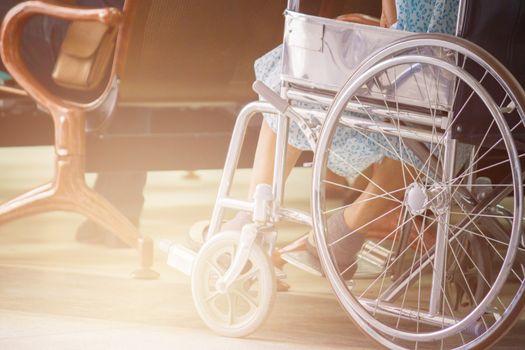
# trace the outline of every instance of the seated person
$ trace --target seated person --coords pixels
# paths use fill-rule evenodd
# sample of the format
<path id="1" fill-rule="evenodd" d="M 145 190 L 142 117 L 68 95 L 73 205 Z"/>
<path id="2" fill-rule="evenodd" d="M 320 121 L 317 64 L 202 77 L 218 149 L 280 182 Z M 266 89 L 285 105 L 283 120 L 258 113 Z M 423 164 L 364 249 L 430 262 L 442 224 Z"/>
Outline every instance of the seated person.
<path id="1" fill-rule="evenodd" d="M 375 199 L 372 206 L 367 199 L 384 192 L 378 188 L 388 192 L 403 188 L 403 179 L 391 176 L 402 173 L 398 170 L 402 165 L 399 160 L 387 157 L 380 144 L 372 144 L 361 134 L 349 128 L 344 128 L 334 136 L 332 150 L 338 154 L 343 155 L 345 159 L 330 159 L 328 166 L 334 173 L 355 182 L 353 188 L 357 192 L 354 196 L 355 205 L 348 206 L 332 215 L 328 220 L 328 239 L 333 242 L 346 235 L 333 249 L 337 262 L 341 270 L 349 270 L 344 274 L 344 279 L 350 279 L 358 267 L 346 268 L 354 264 L 355 258 L 367 236 L 373 235 L 380 223 L 369 224 L 393 207 L 390 200 Z M 382 0 L 382 14 L 379 26 L 414 32 L 433 32 L 455 34 L 458 0 Z M 277 124 L 277 117 L 265 114 L 258 141 L 249 191 L 251 199 L 257 184 L 272 184 Z M 262 81 L 278 93 L 281 87 L 280 74 L 282 48 L 278 47 L 256 61 L 255 68 L 257 79 Z M 289 130 L 285 176 L 288 176 L 302 152 L 310 149 L 306 138 L 297 125 L 291 122 Z M 251 213 L 239 212 L 232 220 L 224 224 L 222 229 L 239 229 L 245 224 L 251 222 Z M 399 199 L 403 199 L 404 191 L 397 191 L 395 196 Z M 313 239 L 309 239 L 310 246 L 314 245 Z M 309 251 L 315 253 L 315 247 Z M 342 16 L 343 20 L 348 17 Z"/>

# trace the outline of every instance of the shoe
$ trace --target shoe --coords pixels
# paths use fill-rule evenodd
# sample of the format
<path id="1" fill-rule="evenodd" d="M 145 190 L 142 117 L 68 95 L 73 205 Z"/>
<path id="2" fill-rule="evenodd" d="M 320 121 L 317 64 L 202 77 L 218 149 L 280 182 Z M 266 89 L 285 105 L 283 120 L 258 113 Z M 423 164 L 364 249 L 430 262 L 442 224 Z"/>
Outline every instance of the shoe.
<path id="1" fill-rule="evenodd" d="M 91 221 L 87 219 L 78 229 L 75 236 L 75 240 L 81 243 L 97 245 L 102 245 L 111 248 L 119 249 L 126 248 L 132 248 L 116 236 L 110 232 Z"/>
<path id="2" fill-rule="evenodd" d="M 187 240 L 190 248 L 197 252 L 202 246 L 206 240 L 209 226 L 209 220 L 200 221 L 192 225 Z M 252 214 L 248 212 L 241 211 L 236 214 L 234 218 L 226 222 L 221 225 L 220 231 L 240 231 L 244 225 L 252 223 Z"/>
<path id="3" fill-rule="evenodd" d="M 197 251 L 201 248 L 205 241 L 209 225 L 209 221 L 200 221 L 191 226 L 187 241 L 192 250 Z M 245 225 L 253 222 L 251 213 L 239 211 L 234 218 L 222 224 L 220 231 L 239 230 Z M 288 291 L 290 289 L 290 285 L 279 278 L 277 281 L 277 291 L 282 292 Z M 279 261 L 280 258 L 275 258 L 272 254 L 272 263 L 276 268 L 281 269 L 284 264 L 284 261 Z M 277 253 L 277 250 L 273 251 Z"/>
<path id="4" fill-rule="evenodd" d="M 320 276 L 324 275 L 318 255 L 313 232 L 310 232 L 284 247 L 279 250 L 280 258 L 293 265 L 307 272 Z M 351 280 L 358 268 L 356 257 L 364 242 L 364 236 L 357 232 L 340 241 L 345 244 L 336 245 L 332 250 L 336 265 L 339 271 L 344 272 L 342 276 L 346 281 Z M 343 210 L 329 217 L 327 224 L 328 228 L 328 242 L 334 242 L 347 234 L 350 230 L 344 221 Z"/>
<path id="5" fill-rule="evenodd" d="M 77 230 L 75 237 L 75 240 L 78 242 L 88 244 L 103 244 L 105 237 L 106 233 L 96 224 L 89 220 L 85 220 L 80 226 Z"/>
<path id="6" fill-rule="evenodd" d="M 280 250 L 280 258 L 290 264 L 308 273 L 321 277 L 325 275 L 321 265 L 317 250 L 317 249 L 313 243 L 313 234 L 309 233 L 301 237 L 299 240 L 292 242 L 293 248 L 289 245 Z M 354 256 L 354 260 L 345 263 L 338 266 L 339 271 L 346 271 L 342 276 L 344 280 L 348 281 L 352 279 L 356 272 L 358 267 Z M 352 266 L 349 269 L 348 266 Z M 299 242 L 302 244 L 297 244 Z"/>
<path id="7" fill-rule="evenodd" d="M 400 237 L 399 233 L 395 235 L 395 231 L 398 226 L 400 218 L 400 208 L 382 217 L 366 227 L 366 237 L 369 239 L 381 240 L 390 234 L 392 239 L 395 238 L 397 241 Z M 408 243 L 414 242 L 417 238 L 420 231 L 426 249 L 428 250 L 432 248 L 435 244 L 436 239 L 437 225 L 432 223 L 428 219 L 424 222 L 421 216 L 417 216 L 411 219 L 413 221 L 406 224 L 411 224 L 410 235 L 409 233 Z M 410 247 L 415 250 L 418 245 L 414 243 Z"/>
<path id="8" fill-rule="evenodd" d="M 103 244 L 107 247 L 109 248 L 118 249 L 122 249 L 133 248 L 126 243 L 116 236 L 106 231 L 105 234 L 106 234 L 105 239 Z"/>

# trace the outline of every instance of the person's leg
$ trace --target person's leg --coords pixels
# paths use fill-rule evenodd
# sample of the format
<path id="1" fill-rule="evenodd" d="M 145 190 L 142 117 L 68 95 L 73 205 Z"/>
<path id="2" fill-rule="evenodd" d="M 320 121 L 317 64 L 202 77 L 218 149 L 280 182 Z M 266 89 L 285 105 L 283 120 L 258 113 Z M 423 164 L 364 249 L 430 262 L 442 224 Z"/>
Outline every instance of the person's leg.
<path id="1" fill-rule="evenodd" d="M 94 187 L 95 190 L 101 194 L 126 216 L 135 226 L 140 226 L 140 217 L 144 202 L 143 190 L 146 184 L 148 174 L 144 171 L 115 171 L 113 172 L 102 172 L 98 174 Z M 149 132 L 151 110 L 143 108 L 121 108 L 116 111 L 116 114 L 108 131 L 108 134 L 140 134 Z M 104 230 L 94 223 L 90 221 L 86 221 L 77 229 L 76 239 L 81 242 L 95 244 L 103 244 L 109 247 L 115 248 L 128 247 L 123 243 L 116 236 Z"/>
<path id="2" fill-rule="evenodd" d="M 372 177 L 373 171 L 374 166 L 371 166 L 362 172 L 363 174 L 356 177 L 351 184 L 345 186 L 345 183 L 341 181 L 347 179 L 340 177 L 332 179 L 330 177 L 330 172 L 327 173 L 327 180 L 339 184 L 337 185 L 332 185 L 331 188 L 339 190 L 345 190 L 343 197 L 343 203 L 350 204 L 355 201 L 364 190 L 368 184 L 368 179 Z M 327 185 L 326 190 L 326 195 L 328 199 L 331 190 Z"/>
<path id="3" fill-rule="evenodd" d="M 327 243 L 331 245 L 338 266 L 346 279 L 350 279 L 357 269 L 355 258 L 369 232 L 382 221 L 380 217 L 388 211 L 399 205 L 396 200 L 402 200 L 404 193 L 404 181 L 401 175 L 401 162 L 386 157 L 380 164 L 373 165 L 372 175 L 365 188 L 352 204 L 330 217 L 327 224 Z M 376 197 L 384 194 L 392 192 L 391 197 Z M 390 232 L 384 232 L 385 236 Z"/>
<path id="4" fill-rule="evenodd" d="M 253 169 L 248 195 L 250 199 L 255 191 L 256 184 L 272 184 L 274 165 L 275 149 L 276 135 L 267 123 L 263 121 L 260 132 L 254 160 Z M 286 152 L 285 175 L 284 179 L 287 179 L 291 171 L 296 164 L 303 151 L 288 144 Z M 327 174 L 329 180 L 337 185 L 328 185 L 327 190 L 335 196 L 339 195 L 340 190 L 345 189 L 346 179 L 331 172 Z M 362 185 L 361 179 L 358 179 L 358 186 Z"/>
<path id="5" fill-rule="evenodd" d="M 249 190 L 249 199 L 254 195 L 255 187 L 259 184 L 272 184 L 273 178 L 274 164 L 276 141 L 276 135 L 269 125 L 264 120 L 262 123 L 256 150 L 253 166 L 253 170 Z M 286 180 L 302 152 L 302 151 L 288 144 L 286 152 L 286 158 L 284 178 Z"/>
<path id="6" fill-rule="evenodd" d="M 140 227 L 140 217 L 144 203 L 143 188 L 145 187 L 147 176 L 147 172 L 103 172 L 98 174 L 95 184 L 93 188 L 99 193 L 103 195 L 107 200 L 117 208 L 136 226 Z M 100 227 L 92 221 L 87 220 L 78 228 L 76 236 L 76 240 L 80 242 L 94 244 L 102 244 L 114 248 L 123 248 L 127 246 L 114 235 Z"/>
<path id="7" fill-rule="evenodd" d="M 364 192 L 369 183 L 369 179 L 372 178 L 375 165 L 372 165 L 366 169 L 362 171 L 362 174 L 356 177 L 350 184 L 346 185 L 332 185 L 332 188 L 342 189 L 346 191 L 343 197 L 343 204 L 346 206 L 352 206 L 352 203 L 356 202 L 358 197 Z M 307 239 L 308 241 L 307 245 L 312 252 L 316 251 L 315 250 L 315 240 L 314 235 L 312 230 L 308 235 Z M 328 192 L 332 190 L 327 186 L 325 189 L 328 197 Z M 286 249 L 281 252 L 289 250 L 295 250 L 292 246 L 291 249 Z M 343 211 L 341 211 L 341 217 L 343 217 Z M 329 177 L 329 173 L 327 173 L 327 180 Z M 346 223 L 344 227 L 346 228 Z"/>
<path id="8" fill-rule="evenodd" d="M 350 229 L 366 231 L 368 225 L 377 218 L 395 206 L 399 205 L 395 200 L 402 200 L 405 192 L 400 190 L 404 187 L 404 181 L 402 177 L 402 166 L 401 162 L 390 158 L 385 158 L 382 162 L 373 166 L 373 173 L 367 185 L 355 200 L 353 205 L 346 208 L 344 213 L 345 221 Z M 394 192 L 390 195 L 385 195 L 385 191 L 387 193 Z"/>
<path id="9" fill-rule="evenodd" d="M 251 200 L 258 184 L 267 184 L 271 185 L 273 181 L 273 177 L 276 143 L 276 135 L 270 126 L 263 120 L 260 131 L 254 160 L 248 193 L 249 200 Z M 252 222 L 252 214 L 248 212 L 240 211 L 233 218 L 222 225 L 221 230 L 239 230 L 244 225 Z M 302 151 L 288 144 L 287 146 L 284 178 L 285 182 L 291 171 L 295 165 Z"/>

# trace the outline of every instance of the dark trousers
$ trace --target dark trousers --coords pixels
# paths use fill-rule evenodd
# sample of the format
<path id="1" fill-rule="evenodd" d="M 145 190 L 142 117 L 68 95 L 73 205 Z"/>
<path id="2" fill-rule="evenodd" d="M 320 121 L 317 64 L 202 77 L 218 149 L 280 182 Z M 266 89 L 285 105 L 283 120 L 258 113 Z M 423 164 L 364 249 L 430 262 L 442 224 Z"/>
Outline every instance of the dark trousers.
<path id="1" fill-rule="evenodd" d="M 105 172 L 99 173 L 95 184 L 94 189 L 105 196 L 110 202 L 118 208 L 136 225 L 138 225 L 140 216 L 144 202 L 143 189 L 146 183 L 147 177 L 147 172 L 127 172 Z M 137 108 L 117 108 L 116 113 L 106 134 L 137 134 L 149 132 L 151 110 L 143 108 Z"/>

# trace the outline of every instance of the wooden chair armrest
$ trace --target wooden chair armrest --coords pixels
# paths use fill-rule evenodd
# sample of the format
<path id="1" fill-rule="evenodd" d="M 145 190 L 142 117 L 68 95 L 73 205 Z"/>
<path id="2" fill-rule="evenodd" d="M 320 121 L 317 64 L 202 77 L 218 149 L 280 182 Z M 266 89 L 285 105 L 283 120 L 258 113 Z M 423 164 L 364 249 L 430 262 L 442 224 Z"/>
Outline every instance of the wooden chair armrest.
<path id="1" fill-rule="evenodd" d="M 45 15 L 71 21 L 97 21 L 105 24 L 111 27 L 118 27 L 122 21 L 122 14 L 117 8 L 87 9 L 78 7 L 59 5 L 47 2 L 39 1 L 26 1 L 12 8 L 7 14 L 2 24 L 0 36 L 0 53 L 4 64 L 8 71 L 22 88 L 39 103 L 44 107 L 50 109 L 54 109 L 62 107 L 78 107 L 80 106 L 72 102 L 61 99 L 51 93 L 34 78 L 25 65 L 22 58 L 20 44 L 23 28 L 28 19 L 37 15 Z M 114 75 L 114 67 L 111 74 Z"/>
<path id="2" fill-rule="evenodd" d="M 28 96 L 27 92 L 25 90 L 18 88 L 4 85 L 0 85 L 0 92 L 16 95 L 21 96 Z"/>
<path id="3" fill-rule="evenodd" d="M 337 17 L 336 19 L 344 21 L 374 26 L 379 26 L 380 24 L 380 19 L 370 16 L 363 14 L 355 13 L 351 13 L 349 14 L 345 14 Z"/>

